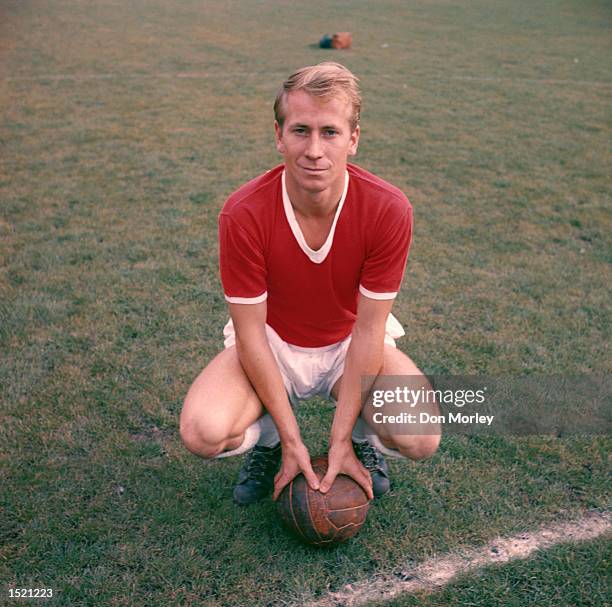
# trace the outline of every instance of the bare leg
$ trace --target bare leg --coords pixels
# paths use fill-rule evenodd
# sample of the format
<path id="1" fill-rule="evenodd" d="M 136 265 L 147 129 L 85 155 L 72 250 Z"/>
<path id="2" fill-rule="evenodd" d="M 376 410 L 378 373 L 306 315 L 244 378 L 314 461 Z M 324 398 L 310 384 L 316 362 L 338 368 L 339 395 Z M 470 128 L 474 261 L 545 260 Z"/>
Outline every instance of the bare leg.
<path id="1" fill-rule="evenodd" d="M 441 427 L 430 425 L 428 429 L 428 434 L 398 434 L 393 432 L 393 426 L 373 422 L 373 416 L 376 410 L 369 402 L 362 410 L 361 416 L 370 427 L 375 430 L 383 445 L 389 448 L 398 450 L 404 456 L 414 460 L 425 459 L 434 454 L 438 447 L 441 436 Z M 430 386 L 427 379 L 409 357 L 393 346 L 385 344 L 384 351 L 384 363 L 378 378 L 374 383 L 373 390 L 381 386 L 381 376 L 395 375 L 400 376 L 411 376 L 411 383 L 413 388 L 423 387 L 428 390 Z M 417 414 L 422 411 L 436 415 L 440 414 L 436 403 L 420 404 L 412 408 L 407 404 L 393 404 L 394 412 L 399 413 L 404 411 Z M 337 399 L 342 378 L 339 378 L 332 390 L 332 396 Z"/>
<path id="2" fill-rule="evenodd" d="M 180 435 L 187 448 L 200 457 L 211 458 L 225 451 L 239 447 L 243 443 L 245 430 L 266 412 L 263 408 L 239 361 L 235 345 L 219 353 L 202 371 L 191 386 L 185 399 L 180 418 Z"/>

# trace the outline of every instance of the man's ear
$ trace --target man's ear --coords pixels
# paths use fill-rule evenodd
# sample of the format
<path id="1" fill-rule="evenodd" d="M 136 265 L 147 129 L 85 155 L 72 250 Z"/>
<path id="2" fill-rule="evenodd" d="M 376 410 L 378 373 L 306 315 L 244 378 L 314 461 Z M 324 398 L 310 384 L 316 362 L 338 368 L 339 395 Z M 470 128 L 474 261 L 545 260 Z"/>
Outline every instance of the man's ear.
<path id="1" fill-rule="evenodd" d="M 276 148 L 282 155 L 284 152 L 284 143 L 282 137 L 282 128 L 275 119 L 274 125 Z"/>
<path id="2" fill-rule="evenodd" d="M 348 154 L 350 156 L 354 156 L 357 152 L 360 133 L 360 127 L 361 126 L 357 125 L 352 133 L 351 132 Z"/>

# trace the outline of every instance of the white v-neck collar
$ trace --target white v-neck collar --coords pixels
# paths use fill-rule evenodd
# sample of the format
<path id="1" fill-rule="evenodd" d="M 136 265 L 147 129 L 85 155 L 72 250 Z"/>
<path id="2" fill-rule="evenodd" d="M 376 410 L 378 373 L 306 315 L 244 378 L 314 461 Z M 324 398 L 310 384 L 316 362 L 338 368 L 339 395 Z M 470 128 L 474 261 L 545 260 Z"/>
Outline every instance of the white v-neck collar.
<path id="1" fill-rule="evenodd" d="M 298 222 L 286 188 L 285 175 L 285 171 L 282 172 L 282 189 L 283 203 L 285 214 L 294 236 L 300 247 L 312 262 L 319 264 L 325 260 L 331 248 L 336 227 L 346 196 L 348 190 L 349 180 L 349 175 L 347 170 L 345 173 L 345 182 L 343 192 L 336 211 L 330 231 L 324 244 L 317 250 L 311 249 L 306 242 Z"/>

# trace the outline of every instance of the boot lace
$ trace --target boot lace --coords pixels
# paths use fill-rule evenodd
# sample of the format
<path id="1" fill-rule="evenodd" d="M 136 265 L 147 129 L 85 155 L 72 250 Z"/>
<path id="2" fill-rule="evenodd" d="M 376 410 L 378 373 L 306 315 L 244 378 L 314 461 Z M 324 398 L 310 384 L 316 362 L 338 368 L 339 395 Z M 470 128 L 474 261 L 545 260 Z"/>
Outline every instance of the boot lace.
<path id="1" fill-rule="evenodd" d="M 371 472 L 380 469 L 379 453 L 368 441 L 361 443 L 353 443 L 354 450 L 358 458 L 367 470 Z"/>
<path id="2" fill-rule="evenodd" d="M 269 450 L 265 450 L 260 449 L 256 446 L 248 455 L 248 459 L 246 463 L 246 467 L 247 477 L 250 479 L 264 479 L 268 477 L 271 472 L 275 470 L 279 459 L 280 449 Z"/>

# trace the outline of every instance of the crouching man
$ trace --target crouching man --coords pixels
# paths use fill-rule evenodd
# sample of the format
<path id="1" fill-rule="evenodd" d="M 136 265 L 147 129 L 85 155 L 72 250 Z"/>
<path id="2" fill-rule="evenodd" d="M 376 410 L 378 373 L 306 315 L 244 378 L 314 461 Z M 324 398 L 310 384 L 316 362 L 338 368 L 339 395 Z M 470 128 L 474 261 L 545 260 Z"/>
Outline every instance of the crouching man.
<path id="1" fill-rule="evenodd" d="M 390 485 L 384 455 L 416 460 L 432 456 L 440 441 L 439 426 L 426 433 L 397 434 L 389 424 L 373 422 L 374 408 L 364 404 L 362 391 L 373 390 L 381 376 L 411 376 L 413 385 L 427 387 L 429 383 L 409 357 L 394 346 L 405 331 L 390 312 L 403 276 L 412 235 L 412 207 L 400 190 L 347 160 L 357 152 L 361 101 L 356 77 L 342 65 L 328 62 L 298 70 L 283 83 L 274 103 L 276 147 L 283 157 L 283 164 L 250 181 L 229 197 L 219 216 L 220 274 L 231 319 L 224 328 L 225 347 L 198 376 L 186 396 L 180 420 L 180 434 L 188 450 L 204 458 L 226 457 L 249 452 L 234 490 L 234 501 L 246 505 L 273 493 L 273 500 L 296 475 L 302 472 L 311 488 L 327 492 L 339 472 L 350 476 L 362 486 L 369 498 L 387 493 Z M 319 394 L 337 401 L 329 438 L 328 471 L 320 483 L 313 471 L 292 406 Z M 429 402 L 427 410 L 437 414 L 437 405 Z"/>

